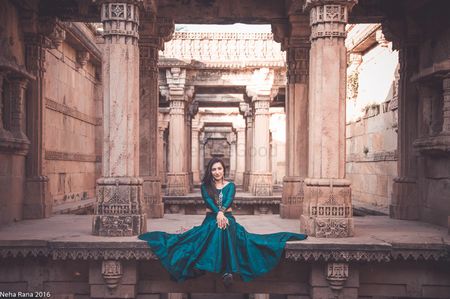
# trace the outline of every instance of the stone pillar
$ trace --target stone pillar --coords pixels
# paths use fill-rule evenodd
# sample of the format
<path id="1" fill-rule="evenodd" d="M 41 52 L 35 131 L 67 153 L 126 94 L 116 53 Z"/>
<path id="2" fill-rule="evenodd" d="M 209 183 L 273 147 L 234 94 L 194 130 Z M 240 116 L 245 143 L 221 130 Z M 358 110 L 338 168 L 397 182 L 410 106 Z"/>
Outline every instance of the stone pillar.
<path id="1" fill-rule="evenodd" d="M 289 17 L 290 23 L 290 35 L 281 46 L 286 49 L 287 55 L 287 85 L 286 110 L 286 175 L 283 179 L 283 189 L 282 200 L 280 206 L 280 216 L 283 218 L 298 219 L 302 213 L 304 194 L 304 180 L 307 176 L 308 166 L 308 83 L 310 40 L 309 42 L 310 28 L 308 25 L 309 18 L 304 15 L 293 15 Z"/>
<path id="2" fill-rule="evenodd" d="M 346 94 L 346 50 L 344 42 L 346 34 L 345 28 L 349 11 L 357 1 L 351 0 L 324 1 L 320 0 L 307 0 L 304 9 L 310 13 L 311 39 L 309 85 L 308 176 L 305 180 L 303 209 L 301 217 L 301 230 L 309 235 L 317 237 L 348 237 L 353 235 L 353 225 L 350 181 L 345 179 L 345 120 L 346 112 L 345 108 Z"/>
<path id="3" fill-rule="evenodd" d="M 446 135 L 450 135 L 450 73 L 448 73 L 443 79 L 443 125 L 442 134 Z"/>
<path id="4" fill-rule="evenodd" d="M 191 164 L 193 176 L 193 183 L 196 184 L 200 184 L 201 180 L 200 173 L 200 143 L 199 139 L 200 131 L 201 128 L 198 119 L 195 119 L 192 124 L 192 154 L 191 158 L 192 164 Z"/>
<path id="5" fill-rule="evenodd" d="M 244 115 L 246 127 L 245 128 L 245 169 L 243 175 L 243 190 L 249 192 L 249 177 L 251 170 L 252 161 L 253 139 L 253 115 L 251 106 L 247 103 L 240 103 L 240 112 Z"/>
<path id="6" fill-rule="evenodd" d="M 243 183 L 243 177 L 246 165 L 245 155 L 246 151 L 246 139 L 245 128 L 237 128 L 236 131 L 237 136 L 236 157 L 237 158 L 236 163 L 236 169 L 235 184 L 238 185 L 242 185 Z"/>
<path id="7" fill-rule="evenodd" d="M 418 98 L 416 86 L 410 82 L 410 78 L 415 72 L 418 66 L 418 51 L 417 44 L 404 42 L 400 47 L 399 52 L 400 73 L 399 86 L 398 109 L 398 160 L 397 164 L 398 170 L 398 177 L 394 178 L 392 198 L 390 208 L 390 216 L 397 219 L 414 220 L 419 219 L 419 214 L 420 210 L 419 203 L 420 194 L 417 183 L 417 158 L 412 145 L 413 141 L 417 138 Z"/>
<path id="8" fill-rule="evenodd" d="M 11 83 L 11 98 L 13 99 L 12 103 L 11 112 L 11 127 L 10 129 L 14 138 L 25 142 L 29 144 L 29 140 L 25 133 L 24 122 L 25 106 L 24 99 L 25 91 L 28 81 L 27 79 L 19 78 L 12 78 Z"/>
<path id="9" fill-rule="evenodd" d="M 165 159 L 165 145 L 164 147 L 165 142 L 164 137 L 165 139 L 165 131 L 167 127 L 165 126 L 160 122 L 158 122 L 158 164 L 159 176 L 161 183 L 165 183 L 166 170 Z"/>
<path id="10" fill-rule="evenodd" d="M 158 158 L 163 154 L 158 152 L 160 149 L 158 141 L 159 136 L 158 119 L 159 94 L 158 87 L 158 52 L 162 47 L 162 37 L 159 36 L 161 24 L 158 23 L 154 15 L 150 13 L 142 14 L 139 44 L 140 64 L 139 68 L 140 72 L 139 82 L 140 88 L 140 94 L 139 109 L 140 115 L 139 130 L 140 150 L 139 163 L 140 175 L 143 180 L 143 190 L 147 216 L 153 218 L 161 218 L 164 214 L 164 210 L 161 193 L 161 180 L 159 168 L 161 166 Z M 174 23 L 161 25 L 171 27 L 167 31 L 173 33 Z"/>
<path id="11" fill-rule="evenodd" d="M 193 192 L 194 180 L 192 168 L 192 135 L 193 131 L 192 121 L 198 111 L 198 102 L 194 100 L 191 102 L 189 101 L 193 98 L 194 86 L 189 86 L 186 90 L 187 99 L 190 103 L 187 110 L 186 121 L 186 139 L 187 143 L 186 145 L 187 149 L 186 166 L 186 171 L 188 174 L 188 188 L 189 192 Z"/>
<path id="12" fill-rule="evenodd" d="M 131 236 L 146 232 L 146 220 L 145 207 L 143 199 L 143 180 L 138 177 L 139 173 L 139 61 L 138 34 L 138 1 L 108 3 L 107 2 L 101 3 L 101 16 L 104 28 L 104 37 L 102 69 L 103 87 L 103 132 L 102 177 L 97 180 L 97 201 L 95 213 L 93 220 L 93 234 L 103 236 Z"/>
<path id="13" fill-rule="evenodd" d="M 200 167 L 199 171 L 200 177 L 200 181 L 202 181 L 204 174 L 205 168 L 206 166 L 204 162 L 205 160 L 205 152 L 204 154 L 205 146 L 205 134 L 203 130 L 203 125 L 202 128 L 200 132 L 199 141 L 199 167 Z"/>
<path id="14" fill-rule="evenodd" d="M 236 172 L 237 155 L 236 152 L 237 148 L 236 143 L 236 135 L 234 131 L 232 131 L 229 136 L 230 136 L 230 161 L 229 178 L 235 182 Z"/>
<path id="15" fill-rule="evenodd" d="M 27 112 L 26 116 L 27 120 L 27 135 L 30 141 L 30 148 L 26 162 L 26 179 L 23 215 L 23 219 L 33 219 L 50 217 L 52 212 L 52 205 L 53 203 L 49 189 L 48 180 L 44 169 L 45 139 L 44 125 L 45 121 L 45 86 L 44 81 L 46 49 L 47 43 L 44 35 L 37 33 L 26 33 L 24 36 L 26 64 L 27 69 L 35 76 L 35 80 L 29 82 L 27 90 Z"/>
<path id="16" fill-rule="evenodd" d="M 169 146 L 167 182 L 166 195 L 186 195 L 189 191 L 189 176 L 186 168 L 187 162 L 187 155 L 190 154 L 187 147 L 186 120 L 186 101 L 185 90 L 186 70 L 178 68 L 167 69 L 166 73 L 168 86 L 168 99 L 170 103 L 169 116 L 170 114 L 169 129 Z"/>
<path id="17" fill-rule="evenodd" d="M 272 96 L 272 88 L 274 77 L 273 71 L 266 68 L 262 68 L 254 72 L 251 83 L 247 86 L 247 94 L 251 97 L 254 114 L 253 145 L 252 156 L 252 162 L 251 171 L 249 177 L 249 190 L 253 195 L 262 196 L 271 196 L 273 190 L 272 175 L 270 169 L 270 130 L 269 132 L 270 116 L 269 109 Z"/>

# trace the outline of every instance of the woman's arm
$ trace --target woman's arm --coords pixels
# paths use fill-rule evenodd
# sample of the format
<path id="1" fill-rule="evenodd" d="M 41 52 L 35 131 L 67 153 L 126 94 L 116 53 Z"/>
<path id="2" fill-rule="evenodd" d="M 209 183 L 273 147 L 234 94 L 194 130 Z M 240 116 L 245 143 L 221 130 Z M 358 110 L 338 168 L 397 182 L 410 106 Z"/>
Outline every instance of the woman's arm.
<path id="1" fill-rule="evenodd" d="M 205 185 L 202 184 L 201 187 L 201 191 L 202 197 L 206 204 L 208 208 L 212 210 L 215 213 L 219 212 L 219 210 L 214 201 L 209 195 L 206 189 Z"/>
<path id="2" fill-rule="evenodd" d="M 236 191 L 234 183 L 230 182 L 231 186 L 230 185 L 226 193 L 227 194 L 224 194 L 222 201 L 222 208 L 224 211 L 228 209 L 231 205 L 234 199 Z"/>

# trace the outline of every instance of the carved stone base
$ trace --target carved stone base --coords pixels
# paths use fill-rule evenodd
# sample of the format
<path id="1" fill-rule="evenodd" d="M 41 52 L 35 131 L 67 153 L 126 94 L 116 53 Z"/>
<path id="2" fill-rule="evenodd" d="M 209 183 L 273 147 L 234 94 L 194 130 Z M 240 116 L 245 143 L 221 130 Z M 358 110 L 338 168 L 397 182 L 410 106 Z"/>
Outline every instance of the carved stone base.
<path id="1" fill-rule="evenodd" d="M 282 201 L 280 205 L 280 214 L 281 218 L 294 219 L 299 219 L 303 209 L 304 190 L 304 182 L 302 178 L 298 177 L 283 177 L 283 186 Z"/>
<path id="2" fill-rule="evenodd" d="M 90 298 L 136 298 L 137 294 L 137 285 L 138 279 L 137 272 L 136 261 L 108 260 L 103 260 L 89 263 L 89 274 Z"/>
<path id="3" fill-rule="evenodd" d="M 159 177 L 143 177 L 143 190 L 144 194 L 145 210 L 148 218 L 162 218 L 164 214 L 164 205 L 162 201 L 161 190 L 161 183 Z"/>
<path id="4" fill-rule="evenodd" d="M 249 190 L 253 195 L 258 196 L 271 196 L 273 192 L 272 174 L 270 173 L 250 173 L 249 178 Z"/>
<path id="5" fill-rule="evenodd" d="M 243 187 L 243 191 L 249 191 L 249 172 L 244 172 L 243 175 L 243 181 L 242 183 Z"/>
<path id="6" fill-rule="evenodd" d="M 390 217 L 392 218 L 406 220 L 418 220 L 420 216 L 419 195 L 417 188 L 416 180 L 413 178 L 398 177 L 394 179 L 393 187 L 392 200 L 390 207 Z"/>
<path id="7" fill-rule="evenodd" d="M 37 219 L 50 217 L 52 213 L 52 204 L 53 204 L 51 195 L 49 191 L 48 184 L 49 179 L 45 176 L 40 176 L 33 178 L 28 178 L 26 181 L 26 188 L 24 201 L 23 216 L 24 219 Z"/>
<path id="8" fill-rule="evenodd" d="M 143 179 L 134 177 L 110 177 L 108 178 L 101 178 L 97 180 L 97 201 L 95 214 L 93 220 L 92 232 L 94 235 L 107 236 L 132 236 L 140 234 L 146 231 L 146 220 L 145 207 L 143 199 Z"/>
<path id="9" fill-rule="evenodd" d="M 303 213 L 300 218 L 301 226 L 301 231 L 311 236 L 326 238 L 348 237 L 353 236 L 354 227 L 352 215 L 351 190 L 349 181 L 344 179 L 305 179 Z"/>
<path id="10" fill-rule="evenodd" d="M 189 177 L 188 173 L 167 173 L 167 182 L 166 195 L 173 196 L 180 196 L 185 195 L 189 193 Z"/>

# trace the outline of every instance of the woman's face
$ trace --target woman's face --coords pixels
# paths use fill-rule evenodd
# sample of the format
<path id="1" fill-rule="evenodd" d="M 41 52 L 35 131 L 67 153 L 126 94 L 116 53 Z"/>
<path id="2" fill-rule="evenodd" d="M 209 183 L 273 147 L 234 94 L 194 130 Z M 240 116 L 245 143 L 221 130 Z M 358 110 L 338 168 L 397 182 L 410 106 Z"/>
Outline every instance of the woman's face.
<path id="1" fill-rule="evenodd" d="M 211 168 L 211 173 L 215 181 L 219 181 L 223 179 L 224 174 L 224 170 L 221 163 L 219 162 L 217 162 L 213 164 Z"/>

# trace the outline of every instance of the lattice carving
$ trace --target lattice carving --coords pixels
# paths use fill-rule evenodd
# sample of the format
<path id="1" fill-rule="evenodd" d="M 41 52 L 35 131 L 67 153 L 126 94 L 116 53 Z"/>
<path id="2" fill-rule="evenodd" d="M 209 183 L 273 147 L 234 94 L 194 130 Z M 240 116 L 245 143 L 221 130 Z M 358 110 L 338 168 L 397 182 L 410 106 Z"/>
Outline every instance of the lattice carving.
<path id="1" fill-rule="evenodd" d="M 349 227 L 349 222 L 347 218 L 315 218 L 316 232 L 316 237 L 329 238 L 337 238 L 348 237 L 350 228 Z"/>
<path id="2" fill-rule="evenodd" d="M 93 233 L 97 235 L 108 236 L 131 236 L 141 233 L 145 229 L 146 223 L 146 216 L 143 207 L 143 199 L 142 180 L 135 178 L 103 178 L 98 181 L 96 193 L 97 197 L 96 214 L 93 223 Z"/>
<path id="3" fill-rule="evenodd" d="M 332 290 L 338 291 L 342 289 L 345 283 L 349 276 L 349 265 L 345 263 L 328 263 L 327 266 L 327 274 L 326 278 Z"/>
<path id="4" fill-rule="evenodd" d="M 138 38 L 138 29 L 139 19 L 138 6 L 134 4 L 118 3 L 103 3 L 102 6 L 101 20 L 103 23 L 104 29 L 103 34 L 107 42 L 111 43 L 122 39 L 120 38 L 125 38 L 125 44 L 129 41 L 132 43 L 136 43 Z M 112 39 L 115 36 L 117 40 Z"/>

